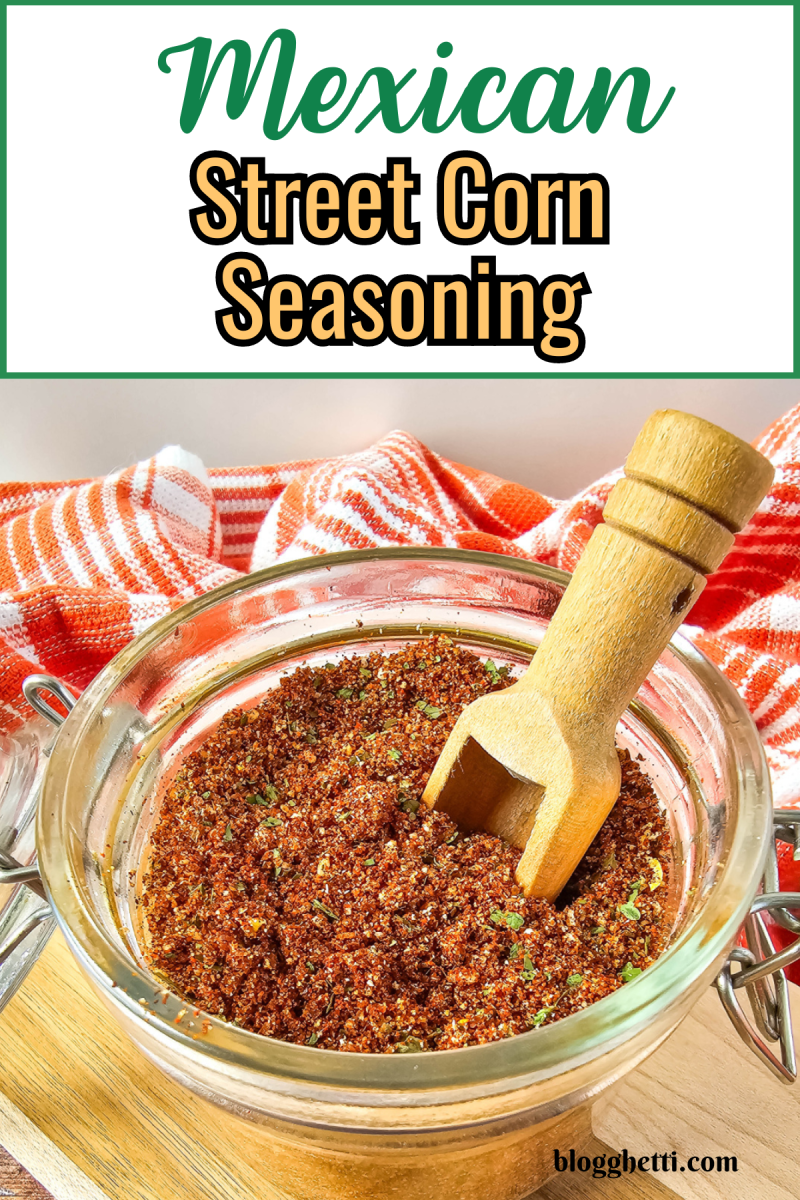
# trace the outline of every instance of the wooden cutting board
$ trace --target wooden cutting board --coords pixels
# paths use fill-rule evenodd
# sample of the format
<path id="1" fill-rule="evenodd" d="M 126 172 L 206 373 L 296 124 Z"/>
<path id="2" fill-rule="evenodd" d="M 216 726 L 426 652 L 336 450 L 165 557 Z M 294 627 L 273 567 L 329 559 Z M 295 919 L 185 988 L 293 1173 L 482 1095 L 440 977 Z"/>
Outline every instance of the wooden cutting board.
<path id="1" fill-rule="evenodd" d="M 22 989 L 0 1017 L 0 1143 L 59 1200 L 283 1200 L 270 1185 L 258 1130 L 179 1089 L 148 1064 L 123 1036 L 85 982 L 58 933 L 54 936 Z M 800 1193 L 796 1148 L 800 1121 L 800 1086 L 781 1085 L 746 1049 L 731 1026 L 711 988 L 674 1035 L 617 1088 L 607 1104 L 594 1110 L 595 1155 L 625 1148 L 636 1157 L 675 1151 L 683 1164 L 692 1156 L 736 1155 L 737 1174 L 643 1173 L 616 1181 L 563 1173 L 538 1193 L 536 1200 L 657 1200 L 715 1200 L 735 1195 L 743 1200 L 796 1200 Z M 800 1031 L 800 989 L 791 988 L 796 1027 Z"/>

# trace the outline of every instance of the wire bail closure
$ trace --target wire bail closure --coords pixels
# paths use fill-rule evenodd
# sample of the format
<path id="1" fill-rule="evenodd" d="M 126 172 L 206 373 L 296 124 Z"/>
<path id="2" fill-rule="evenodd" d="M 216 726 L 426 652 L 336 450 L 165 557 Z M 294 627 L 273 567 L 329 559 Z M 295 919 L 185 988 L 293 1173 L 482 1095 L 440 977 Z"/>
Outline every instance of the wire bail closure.
<path id="1" fill-rule="evenodd" d="M 0 886 L 16 886 L 22 884 L 28 889 L 28 901 L 21 896 L 14 904 L 14 911 L 0 941 L 0 968 L 4 965 L 38 928 L 49 923 L 51 930 L 54 924 L 54 915 L 47 900 L 35 858 L 27 865 L 20 863 L 10 852 L 8 847 L 1 847 L 0 852 Z M 57 730 L 67 718 L 45 699 L 47 694 L 56 698 L 68 716 L 75 703 L 75 697 L 60 680 L 45 674 L 27 676 L 23 683 L 22 690 L 31 707 Z M 0 1010 L 10 999 L 27 970 L 26 954 L 23 950 L 18 969 L 12 968 L 10 977 L 3 980 L 0 989 Z M 49 935 L 49 930 L 44 930 L 37 949 L 41 948 Z M 49 755 L 49 748 L 43 752 Z"/>
<path id="2" fill-rule="evenodd" d="M 800 810 L 776 809 L 773 818 L 773 837 L 762 881 L 763 892 L 755 898 L 743 927 L 747 946 L 735 946 L 715 981 L 722 1003 L 740 1037 L 777 1078 L 791 1084 L 797 1079 L 797 1063 L 794 1043 L 786 967 L 800 959 L 800 936 L 791 945 L 780 951 L 776 949 L 762 914 L 768 913 L 777 924 L 796 935 L 800 935 L 800 920 L 790 910 L 800 911 L 800 893 L 780 892 L 778 876 L 777 842 L 782 841 L 792 846 L 795 859 L 800 859 Z M 742 989 L 746 990 L 754 1020 L 749 1020 L 736 994 Z M 739 964 L 735 972 L 732 964 Z"/>

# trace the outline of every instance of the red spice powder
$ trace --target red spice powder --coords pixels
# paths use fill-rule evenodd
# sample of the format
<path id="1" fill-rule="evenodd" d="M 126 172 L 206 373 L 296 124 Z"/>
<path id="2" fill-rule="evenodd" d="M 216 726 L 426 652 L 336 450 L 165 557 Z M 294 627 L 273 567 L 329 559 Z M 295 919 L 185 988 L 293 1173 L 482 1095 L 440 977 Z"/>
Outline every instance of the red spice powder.
<path id="1" fill-rule="evenodd" d="M 609 994 L 648 967 L 665 947 L 670 926 L 663 905 L 669 877 L 669 832 L 648 779 L 626 752 L 620 752 L 623 784 L 619 800 L 557 904 L 525 899 L 513 877 L 521 853 L 486 833 L 461 834 L 448 816 L 419 807 L 423 788 L 457 716 L 477 696 L 509 686 L 508 672 L 437 635 L 385 656 L 380 652 L 290 674 L 252 711 L 232 710 L 200 748 L 188 756 L 163 800 L 142 895 L 150 963 L 176 990 L 203 1009 L 249 1030 L 278 1039 L 344 1051 L 395 1052 L 446 1049 L 497 1040 L 558 1020 Z"/>

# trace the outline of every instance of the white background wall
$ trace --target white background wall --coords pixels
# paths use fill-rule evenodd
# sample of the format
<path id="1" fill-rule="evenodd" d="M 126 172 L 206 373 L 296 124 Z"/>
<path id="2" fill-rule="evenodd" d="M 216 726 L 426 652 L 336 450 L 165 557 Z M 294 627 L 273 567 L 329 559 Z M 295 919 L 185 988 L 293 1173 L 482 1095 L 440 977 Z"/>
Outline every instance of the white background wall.
<path id="1" fill-rule="evenodd" d="M 208 466 L 239 465 L 343 454 L 361 449 L 393 428 L 405 428 L 441 454 L 537 488 L 553 497 L 567 496 L 622 462 L 641 424 L 655 407 L 677 407 L 703 416 L 750 440 L 800 399 L 800 383 L 790 380 L 558 380 L 19 380 L 0 382 L 0 479 L 55 479 L 91 476 L 147 457 L 166 443 L 177 442 L 200 455 Z"/>

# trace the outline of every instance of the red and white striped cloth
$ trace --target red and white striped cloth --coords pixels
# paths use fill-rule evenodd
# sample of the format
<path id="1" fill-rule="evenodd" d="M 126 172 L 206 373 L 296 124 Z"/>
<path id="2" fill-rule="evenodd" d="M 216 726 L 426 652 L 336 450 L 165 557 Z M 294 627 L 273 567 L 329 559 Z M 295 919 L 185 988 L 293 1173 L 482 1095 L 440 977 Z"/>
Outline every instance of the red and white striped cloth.
<path id="1" fill-rule="evenodd" d="M 28 714 L 19 687 L 31 671 L 52 672 L 80 690 L 107 661 L 148 624 L 187 600 L 247 571 L 302 556 L 357 547 L 426 544 L 491 550 L 574 569 L 619 472 L 608 475 L 570 501 L 560 502 L 478 470 L 442 459 L 406 433 L 394 432 L 361 453 L 333 459 L 261 467 L 206 470 L 197 457 L 171 446 L 151 459 L 98 479 L 64 483 L 0 483 L 0 728 L 10 728 Z M 800 803 L 800 406 L 775 423 L 756 444 L 776 465 L 775 485 L 692 611 L 690 636 L 731 678 L 755 716 L 773 772 L 777 804 Z"/>

